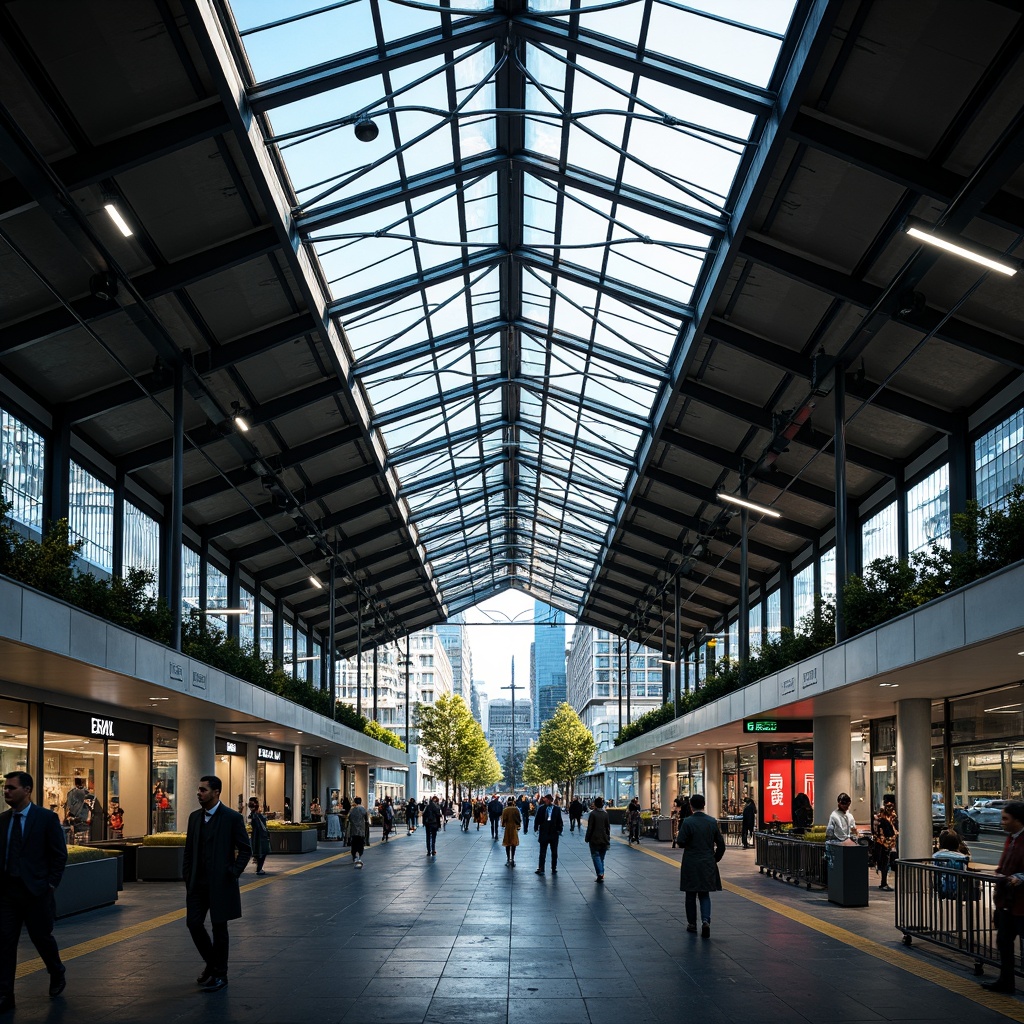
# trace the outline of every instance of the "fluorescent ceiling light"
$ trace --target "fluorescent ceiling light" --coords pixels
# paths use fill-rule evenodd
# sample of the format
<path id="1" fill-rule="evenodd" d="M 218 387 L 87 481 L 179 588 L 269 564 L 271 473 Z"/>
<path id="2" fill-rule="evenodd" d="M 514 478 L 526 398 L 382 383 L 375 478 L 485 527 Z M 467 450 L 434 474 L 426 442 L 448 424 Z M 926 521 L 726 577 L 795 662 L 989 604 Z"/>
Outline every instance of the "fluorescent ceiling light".
<path id="1" fill-rule="evenodd" d="M 781 518 L 781 513 L 767 507 L 730 495 L 721 492 L 716 495 L 719 501 L 737 505 L 759 513 L 765 515 L 775 518 Z"/>
<path id="2" fill-rule="evenodd" d="M 133 234 L 133 230 L 124 219 L 114 204 L 105 204 L 105 210 L 124 237 L 131 237 Z"/>
<path id="3" fill-rule="evenodd" d="M 320 580 L 316 575 L 309 575 L 309 581 L 314 588 L 318 589 L 323 589 L 323 584 Z"/>
<path id="4" fill-rule="evenodd" d="M 949 253 L 1007 276 L 1014 276 L 1017 272 L 1017 267 L 1009 263 L 997 260 L 919 227 L 908 224 L 906 233 L 917 240 Z"/>
<path id="5" fill-rule="evenodd" d="M 233 417 L 233 421 L 235 425 L 241 432 L 245 433 L 249 431 L 250 427 L 246 420 L 242 415 L 238 414 Z"/>
<path id="6" fill-rule="evenodd" d="M 1021 704 L 1019 703 L 1012 704 L 983 709 L 985 713 L 1018 713 L 1012 709 L 1017 709 L 1021 708 Z"/>
<path id="7" fill-rule="evenodd" d="M 882 682 L 878 684 L 880 687 L 891 688 L 897 688 L 901 684 L 889 682 Z"/>
<path id="8" fill-rule="evenodd" d="M 318 656 L 313 655 L 290 659 L 286 659 L 286 663 L 296 663 L 316 661 L 320 660 Z"/>
<path id="9" fill-rule="evenodd" d="M 250 609 L 244 608 L 209 608 L 200 610 L 200 614 L 216 616 L 223 615 L 240 615 L 250 613 Z"/>

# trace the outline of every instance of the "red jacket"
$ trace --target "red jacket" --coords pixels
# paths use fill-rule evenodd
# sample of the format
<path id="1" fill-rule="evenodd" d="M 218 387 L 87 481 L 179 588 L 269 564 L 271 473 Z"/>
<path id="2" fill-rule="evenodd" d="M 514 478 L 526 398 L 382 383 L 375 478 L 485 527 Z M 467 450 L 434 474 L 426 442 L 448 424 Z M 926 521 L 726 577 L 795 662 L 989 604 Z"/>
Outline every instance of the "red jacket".
<path id="1" fill-rule="evenodd" d="M 1016 837 L 1007 837 L 1003 852 L 996 870 L 998 875 L 1009 876 L 1024 872 L 1024 832 Z M 996 884 L 995 899 L 997 907 L 1010 909 L 1014 916 L 1024 917 L 1024 882 L 1012 887 L 1002 882 Z"/>

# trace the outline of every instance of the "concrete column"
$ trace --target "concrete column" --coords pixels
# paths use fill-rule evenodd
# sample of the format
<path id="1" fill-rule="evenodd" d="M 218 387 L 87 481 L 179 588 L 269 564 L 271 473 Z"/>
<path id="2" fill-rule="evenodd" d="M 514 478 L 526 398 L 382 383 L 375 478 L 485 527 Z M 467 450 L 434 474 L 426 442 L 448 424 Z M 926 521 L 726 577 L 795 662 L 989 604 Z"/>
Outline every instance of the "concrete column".
<path id="1" fill-rule="evenodd" d="M 723 755 L 721 750 L 708 750 L 705 755 L 705 785 L 706 813 L 715 818 L 722 816 L 722 785 Z"/>
<path id="2" fill-rule="evenodd" d="M 640 765 L 638 768 L 638 790 L 637 794 L 640 799 L 641 807 L 649 810 L 651 802 L 652 767 L 649 765 Z"/>
<path id="3" fill-rule="evenodd" d="M 662 815 L 668 815 L 672 807 L 672 803 L 676 797 L 676 759 L 660 759 L 660 794 Z"/>
<path id="4" fill-rule="evenodd" d="M 189 813 L 199 806 L 196 797 L 199 780 L 204 775 L 216 775 L 216 761 L 215 744 L 216 722 L 212 720 L 180 720 L 178 724 L 178 741 L 177 794 L 176 799 L 177 819 L 176 828 L 184 832 Z"/>
<path id="5" fill-rule="evenodd" d="M 897 725 L 897 804 L 900 827 L 899 849 L 901 858 L 928 858 L 932 851 L 931 774 L 929 754 L 931 741 L 931 702 L 927 697 L 896 701 Z"/>
<path id="6" fill-rule="evenodd" d="M 836 807 L 836 798 L 840 792 L 851 792 L 851 722 L 849 716 L 816 716 L 813 722 L 814 803 L 814 824 L 826 824 L 831 813 Z M 850 809 L 859 824 L 870 824 L 866 819 L 868 812 L 866 808 L 852 805 Z"/>
<path id="7" fill-rule="evenodd" d="M 294 752 L 291 799 L 293 820 L 300 821 L 302 817 L 302 750 L 301 745 L 295 745 Z M 309 794 L 311 800 L 313 794 Z"/>
<path id="8" fill-rule="evenodd" d="M 354 774 L 355 782 L 355 793 L 363 798 L 364 805 L 369 807 L 371 803 L 369 799 L 369 773 L 367 764 L 363 764 L 353 766 L 352 770 Z"/>

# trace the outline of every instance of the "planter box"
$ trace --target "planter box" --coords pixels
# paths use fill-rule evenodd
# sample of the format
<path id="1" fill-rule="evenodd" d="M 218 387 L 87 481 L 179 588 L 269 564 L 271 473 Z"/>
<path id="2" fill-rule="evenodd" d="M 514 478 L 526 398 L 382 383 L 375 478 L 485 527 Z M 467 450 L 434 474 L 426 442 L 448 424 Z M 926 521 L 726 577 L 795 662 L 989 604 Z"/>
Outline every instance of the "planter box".
<path id="1" fill-rule="evenodd" d="M 65 869 L 62 880 L 55 893 L 56 913 L 58 918 L 84 911 L 114 904 L 118 897 L 118 857 L 105 857 L 99 860 L 68 864 Z"/>
<path id="2" fill-rule="evenodd" d="M 157 881 L 164 880 L 179 881 L 183 880 L 183 870 L 184 846 L 144 846 L 138 848 L 136 860 L 136 881 Z"/>
<path id="3" fill-rule="evenodd" d="M 302 854 L 313 852 L 317 849 L 318 832 L 314 827 L 298 832 L 276 832 L 270 829 L 270 838 L 271 854 Z"/>

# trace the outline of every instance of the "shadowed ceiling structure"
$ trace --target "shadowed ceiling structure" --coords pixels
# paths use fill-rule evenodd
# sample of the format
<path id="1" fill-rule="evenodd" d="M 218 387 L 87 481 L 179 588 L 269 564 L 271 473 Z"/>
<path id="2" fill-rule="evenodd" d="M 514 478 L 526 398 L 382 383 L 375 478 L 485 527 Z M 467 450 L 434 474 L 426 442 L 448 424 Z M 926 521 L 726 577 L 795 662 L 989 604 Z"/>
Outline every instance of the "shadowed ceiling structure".
<path id="1" fill-rule="evenodd" d="M 149 2 L 65 7 L 56 21 L 43 4 L 15 0 L 0 7 L 0 364 L 9 401 L 169 509 L 173 503 L 173 370 L 184 372 L 184 522 L 321 632 L 329 629 L 332 562 L 338 648 L 350 654 L 362 619 L 369 643 L 432 624 L 511 587 L 597 626 L 671 649 L 720 626 L 740 596 L 739 516 L 721 496 L 742 494 L 782 515 L 749 518 L 749 576 L 753 594 L 774 586 L 802 554 L 833 544 L 837 481 L 834 397 L 837 374 L 846 393 L 840 491 L 852 511 L 866 510 L 941 452 L 967 459 L 966 435 L 1021 388 L 1020 284 L 922 245 L 906 234 L 907 219 L 1012 257 L 1023 233 L 1024 23 L 1015 3 L 871 2 L 472 1 L 457 4 L 354 0 L 337 3 Z M 112 204 L 134 231 L 123 237 L 105 212 Z M 677 638 L 672 607 L 677 579 L 683 596 Z"/>

